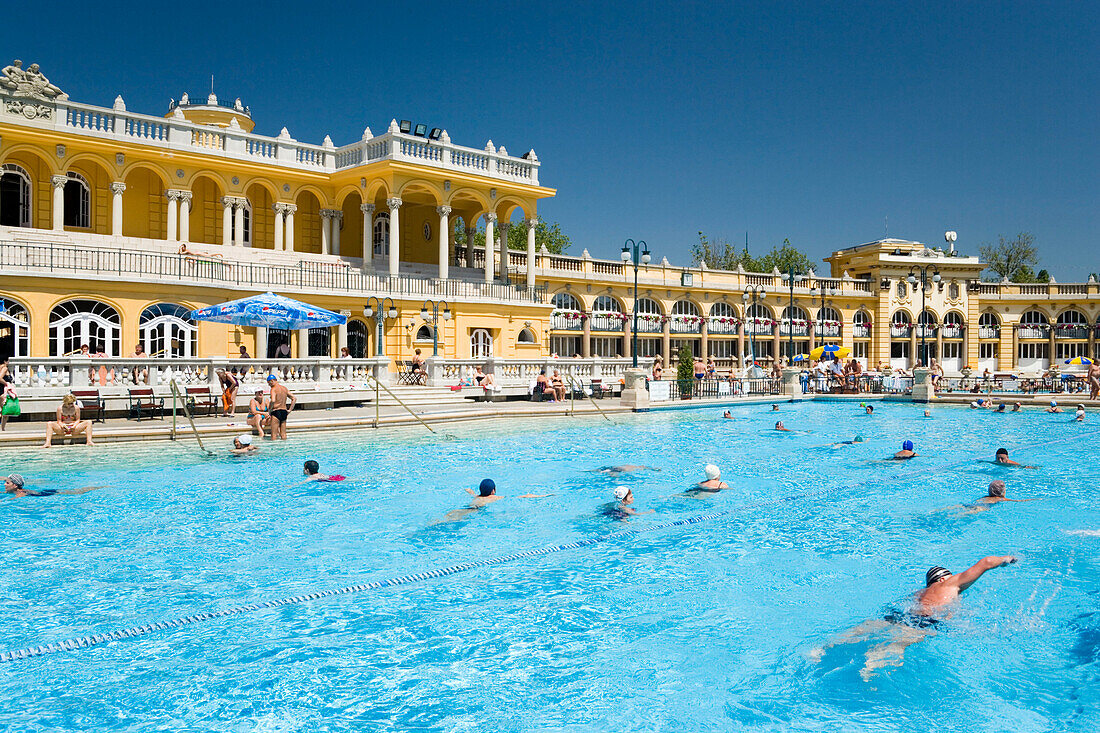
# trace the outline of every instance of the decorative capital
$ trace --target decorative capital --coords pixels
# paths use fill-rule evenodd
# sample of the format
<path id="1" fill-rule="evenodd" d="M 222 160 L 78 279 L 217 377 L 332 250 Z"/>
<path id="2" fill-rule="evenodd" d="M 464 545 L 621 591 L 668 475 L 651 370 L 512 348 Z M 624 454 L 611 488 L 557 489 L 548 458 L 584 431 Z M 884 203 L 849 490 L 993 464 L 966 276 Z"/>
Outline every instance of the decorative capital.
<path id="1" fill-rule="evenodd" d="M 524 222 L 528 230 L 534 230 L 537 226 L 539 221 L 537 217 L 532 217 L 534 218 L 525 219 Z"/>
<path id="2" fill-rule="evenodd" d="M 292 214 L 296 212 L 298 208 L 296 204 L 290 203 L 286 203 L 288 204 L 284 204 L 285 210 L 287 214 Z"/>
<path id="3" fill-rule="evenodd" d="M 226 208 L 232 207 L 234 203 L 234 197 L 224 196 L 220 200 L 221 204 Z"/>
<path id="4" fill-rule="evenodd" d="M 497 213 L 487 213 L 485 216 L 488 223 L 495 224 L 498 219 Z"/>
<path id="5" fill-rule="evenodd" d="M 361 212 L 372 214 L 376 211 L 376 205 L 372 203 L 364 203 L 360 205 Z"/>
<path id="6" fill-rule="evenodd" d="M 387 205 L 391 211 L 395 211 L 402 206 L 403 202 L 401 198 L 397 197 L 392 197 L 387 199 Z"/>
<path id="7" fill-rule="evenodd" d="M 115 194 L 122 194 L 126 189 L 126 184 L 123 182 L 112 182 L 110 185 L 110 190 Z"/>
<path id="8" fill-rule="evenodd" d="M 248 199 L 243 197 L 234 197 L 233 200 L 234 206 L 238 208 L 245 207 L 249 204 Z"/>
<path id="9" fill-rule="evenodd" d="M 66 175 L 53 175 L 50 180 L 52 185 L 56 188 L 62 188 L 65 186 L 69 179 Z"/>
<path id="10" fill-rule="evenodd" d="M 331 217 L 338 222 L 342 222 L 343 218 L 343 212 L 340 210 L 332 210 L 330 213 Z"/>
<path id="11" fill-rule="evenodd" d="M 192 200 L 192 191 L 178 191 L 178 196 L 180 201 L 190 203 Z"/>
<path id="12" fill-rule="evenodd" d="M 452 207 L 448 206 L 440 206 L 436 208 L 436 212 L 439 216 L 443 217 L 448 216 L 452 213 Z"/>
<path id="13" fill-rule="evenodd" d="M 181 190 L 170 189 L 165 191 L 166 198 L 171 201 L 178 201 L 182 192 Z"/>
<path id="14" fill-rule="evenodd" d="M 498 224 L 498 229 L 503 233 L 509 231 L 512 225 L 510 221 L 503 221 Z"/>

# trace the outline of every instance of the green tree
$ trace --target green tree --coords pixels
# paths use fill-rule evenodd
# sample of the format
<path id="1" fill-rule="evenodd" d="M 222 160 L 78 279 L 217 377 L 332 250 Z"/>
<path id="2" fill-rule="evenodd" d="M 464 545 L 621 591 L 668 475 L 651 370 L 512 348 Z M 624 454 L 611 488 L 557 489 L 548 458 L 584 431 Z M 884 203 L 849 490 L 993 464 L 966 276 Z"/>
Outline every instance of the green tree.
<path id="1" fill-rule="evenodd" d="M 753 260 L 752 270 L 758 272 L 770 272 L 774 269 L 778 269 L 782 273 L 792 270 L 796 273 L 807 273 L 813 266 L 812 262 L 808 256 L 796 248 L 785 238 L 781 246 L 775 247 L 767 254 L 762 257 Z"/>
<path id="2" fill-rule="evenodd" d="M 678 352 L 677 375 L 677 379 L 678 385 L 681 395 L 691 395 L 694 382 L 694 357 L 691 349 L 687 344 L 683 344 Z"/>
<path id="3" fill-rule="evenodd" d="M 751 260 L 746 249 L 740 251 L 730 242 L 723 238 L 710 239 L 707 235 L 700 231 L 698 233 L 699 241 L 692 246 L 692 257 L 694 265 L 698 266 L 704 261 L 709 268 L 723 270 L 736 270 L 738 266 Z M 746 263 L 746 269 L 750 269 Z"/>
<path id="4" fill-rule="evenodd" d="M 985 260 L 990 274 L 986 276 L 986 280 L 999 281 L 1005 278 L 1014 282 L 1032 282 L 1035 278 L 1033 268 L 1038 262 L 1038 253 L 1033 235 L 1028 232 L 1020 232 L 1011 241 L 1002 234 L 996 246 L 988 243 L 979 246 L 979 252 L 981 259 Z"/>
<path id="5" fill-rule="evenodd" d="M 536 251 L 540 251 L 544 245 L 549 252 L 555 254 L 564 254 L 571 245 L 570 237 L 562 232 L 559 224 L 549 222 L 539 219 L 535 229 L 535 239 Z M 513 250 L 526 250 L 527 244 L 526 226 L 521 223 L 513 223 L 508 232 L 508 249 Z M 464 224 L 456 220 L 453 238 L 455 246 L 466 246 L 466 233 Z M 485 241 L 485 229 L 480 223 L 474 237 L 474 247 L 484 247 Z"/>
<path id="6" fill-rule="evenodd" d="M 1035 277 L 1035 282 L 1040 283 L 1049 283 L 1051 278 L 1049 272 L 1044 268 L 1039 270 Z"/>

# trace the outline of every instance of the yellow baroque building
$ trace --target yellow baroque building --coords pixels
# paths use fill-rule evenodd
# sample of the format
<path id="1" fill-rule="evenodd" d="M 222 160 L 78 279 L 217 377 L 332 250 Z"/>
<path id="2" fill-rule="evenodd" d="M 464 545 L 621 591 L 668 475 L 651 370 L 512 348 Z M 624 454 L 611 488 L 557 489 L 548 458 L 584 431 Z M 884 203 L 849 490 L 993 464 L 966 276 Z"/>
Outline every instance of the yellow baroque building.
<path id="1" fill-rule="evenodd" d="M 110 357 L 129 356 L 139 342 L 149 355 L 167 359 L 224 358 L 245 351 L 256 358 L 272 357 L 284 342 L 296 358 L 335 358 L 345 346 L 357 359 L 383 353 L 392 371 L 417 348 L 449 360 L 545 361 L 553 356 L 605 360 L 630 356 L 636 336 L 639 356 L 660 355 L 670 364 L 682 344 L 730 369 L 808 351 L 824 342 L 845 345 L 865 364 L 910 368 L 924 349 L 952 374 L 968 368 L 995 372 L 1038 371 L 1075 356 L 1097 356 L 1098 283 L 1024 285 L 981 282 L 982 262 L 915 242 L 885 239 L 833 252 L 828 276 L 811 273 L 791 284 L 779 273 L 731 272 L 653 262 L 638 267 L 637 334 L 633 321 L 635 268 L 624 261 L 555 255 L 534 248 L 538 202 L 556 193 L 539 182 L 540 162 L 533 150 L 517 157 L 490 141 L 481 149 L 454 144 L 446 131 L 394 120 L 381 135 L 367 129 L 359 140 L 337 147 L 327 136 L 320 145 L 296 141 L 285 127 L 275 138 L 254 134 L 250 110 L 239 102 L 183 97 L 162 117 L 130 112 L 120 96 L 110 109 L 74 102 L 37 69 L 14 62 L 0 77 L 0 358 L 61 359 L 87 346 Z M 190 309 L 270 290 L 349 315 L 347 327 L 287 333 L 190 321 Z M 481 223 L 491 250 L 456 245 L 452 232 L 464 228 L 468 241 Z M 507 250 L 509 227 L 525 228 L 526 250 Z M 369 303 L 386 315 L 380 324 L 363 316 Z M 436 301 L 449 317 L 435 319 L 431 301 Z"/>

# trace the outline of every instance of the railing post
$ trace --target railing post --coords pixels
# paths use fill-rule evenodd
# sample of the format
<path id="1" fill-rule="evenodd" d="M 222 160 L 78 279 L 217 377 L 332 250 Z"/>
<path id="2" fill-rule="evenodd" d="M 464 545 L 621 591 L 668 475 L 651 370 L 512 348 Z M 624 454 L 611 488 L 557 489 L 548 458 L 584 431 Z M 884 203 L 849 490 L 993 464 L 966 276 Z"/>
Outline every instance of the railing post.
<path id="1" fill-rule="evenodd" d="M 92 385 L 91 378 L 92 360 L 88 357 L 79 357 L 68 359 L 69 373 L 69 387 L 86 387 Z"/>

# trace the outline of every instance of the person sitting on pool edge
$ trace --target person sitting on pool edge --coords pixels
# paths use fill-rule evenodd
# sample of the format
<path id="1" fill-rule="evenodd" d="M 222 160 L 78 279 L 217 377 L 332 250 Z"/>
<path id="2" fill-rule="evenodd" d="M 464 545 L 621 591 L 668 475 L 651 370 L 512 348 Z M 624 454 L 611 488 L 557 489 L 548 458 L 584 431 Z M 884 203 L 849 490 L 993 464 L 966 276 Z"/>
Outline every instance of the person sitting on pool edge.
<path id="1" fill-rule="evenodd" d="M 883 618 L 866 621 L 811 652 L 809 657 L 815 662 L 820 661 L 827 649 L 842 644 L 863 642 L 878 632 L 891 629 L 890 638 L 868 650 L 865 657 L 866 661 L 860 673 L 864 681 L 869 681 L 875 670 L 885 666 L 901 666 L 908 647 L 937 632 L 943 622 L 953 614 L 952 606 L 964 591 L 990 570 L 1019 562 L 1016 556 L 987 556 L 962 573 L 953 574 L 944 567 L 934 566 L 926 572 L 926 588 L 917 592 L 913 601 L 907 608 L 892 607 L 885 612 Z"/>
<path id="2" fill-rule="evenodd" d="M 613 495 L 616 502 L 605 505 L 601 511 L 604 516 L 619 520 L 623 520 L 627 519 L 631 516 L 637 516 L 656 512 L 653 508 L 645 511 L 639 511 L 631 506 L 634 501 L 634 496 L 630 488 L 625 486 L 619 486 L 614 489 Z"/>
<path id="3" fill-rule="evenodd" d="M 1003 448 L 998 448 L 995 454 L 995 463 L 1023 468 L 1033 469 L 1037 468 L 1036 466 L 1024 465 L 1010 459 L 1007 449 Z"/>
<path id="4" fill-rule="evenodd" d="M 235 437 L 233 441 L 233 448 L 229 451 L 233 455 L 245 455 L 257 452 L 259 450 L 257 446 L 252 445 L 252 434 L 246 433 Z"/>
<path id="5" fill-rule="evenodd" d="M 784 426 L 782 421 L 777 421 L 774 426 L 774 430 L 784 432 L 793 432 Z"/>
<path id="6" fill-rule="evenodd" d="M 729 487 L 725 482 L 721 481 L 721 472 L 718 466 L 711 464 L 704 465 L 704 474 L 706 478 L 703 482 L 698 483 L 694 488 L 697 491 L 713 493 L 723 489 L 728 489 Z"/>
<path id="7" fill-rule="evenodd" d="M 914 443 L 910 440 L 905 440 L 902 445 L 902 449 L 894 454 L 893 460 L 908 460 L 919 455 L 914 451 Z"/>
<path id="8" fill-rule="evenodd" d="M 13 473 L 7 476 L 4 483 L 4 493 L 13 494 L 15 498 L 21 498 L 26 496 L 43 497 L 56 495 L 75 496 L 84 494 L 96 489 L 105 488 L 104 486 L 91 486 L 68 490 L 49 489 L 35 490 L 25 488 L 25 481 L 22 475 Z"/>
<path id="9" fill-rule="evenodd" d="M 308 478 L 302 483 L 315 482 L 337 482 L 346 480 L 347 477 L 338 474 L 334 475 L 327 475 L 319 473 L 319 465 L 317 461 L 313 460 L 308 460 L 304 462 L 303 474 Z"/>

